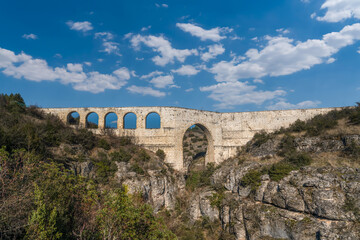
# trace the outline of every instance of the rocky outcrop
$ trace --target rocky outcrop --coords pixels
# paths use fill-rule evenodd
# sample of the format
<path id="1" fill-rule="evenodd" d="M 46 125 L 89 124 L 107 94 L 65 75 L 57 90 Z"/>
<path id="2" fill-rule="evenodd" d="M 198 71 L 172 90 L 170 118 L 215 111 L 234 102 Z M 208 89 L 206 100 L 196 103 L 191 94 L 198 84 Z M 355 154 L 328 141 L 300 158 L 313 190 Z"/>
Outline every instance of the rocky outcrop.
<path id="1" fill-rule="evenodd" d="M 344 150 L 345 148 L 353 143 L 360 145 L 360 135 L 347 135 L 339 139 L 324 139 L 320 137 L 298 137 L 294 138 L 294 146 L 297 151 L 313 153 L 328 152 L 335 152 Z M 272 156 L 277 154 L 280 150 L 281 141 L 277 139 L 270 139 L 259 146 L 248 146 L 247 152 L 254 156 L 259 157 Z"/>
<path id="2" fill-rule="evenodd" d="M 136 173 L 131 170 L 131 164 L 123 162 L 116 162 L 118 170 L 115 174 L 118 181 L 123 184 L 127 186 L 130 194 L 137 192 L 141 193 L 146 201 L 152 205 L 156 213 L 163 208 L 168 209 L 172 209 L 175 207 L 176 197 L 180 192 L 184 190 L 185 186 L 185 181 L 183 175 L 173 175 L 169 173 L 167 175 L 159 170 L 148 170 L 145 175 L 140 175 Z"/>
<path id="3" fill-rule="evenodd" d="M 231 164 L 225 165 L 214 173 L 212 180 L 214 184 L 223 183 L 223 187 L 229 191 L 219 213 L 223 229 L 233 233 L 237 239 L 262 239 L 266 238 L 273 239 L 360 239 L 360 229 L 358 225 L 360 218 L 360 170 L 346 167 L 340 168 L 325 167 L 321 168 L 305 167 L 298 171 L 294 171 L 279 182 L 271 181 L 268 175 L 262 175 L 261 180 L 261 186 L 254 191 L 239 184 L 242 176 L 251 170 L 260 166 L 258 163 L 246 163 L 230 168 Z"/>

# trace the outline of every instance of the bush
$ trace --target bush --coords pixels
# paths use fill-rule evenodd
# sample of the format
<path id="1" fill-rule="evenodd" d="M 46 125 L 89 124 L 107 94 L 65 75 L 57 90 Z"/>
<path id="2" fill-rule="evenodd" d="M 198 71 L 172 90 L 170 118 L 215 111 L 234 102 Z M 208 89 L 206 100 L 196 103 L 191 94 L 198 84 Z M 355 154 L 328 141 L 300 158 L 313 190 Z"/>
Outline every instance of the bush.
<path id="1" fill-rule="evenodd" d="M 111 149 L 111 145 L 104 139 L 102 138 L 100 139 L 99 139 L 98 143 L 98 147 L 101 148 L 106 149 L 104 150 L 109 150 Z"/>
<path id="2" fill-rule="evenodd" d="M 287 163 L 283 162 L 279 162 L 279 163 L 274 164 L 269 168 L 268 173 L 270 177 L 271 180 L 275 181 L 279 181 L 289 174 L 291 171 L 295 170 L 295 167 Z"/>
<path id="3" fill-rule="evenodd" d="M 132 155 L 122 148 L 120 148 L 119 151 L 117 151 L 110 153 L 110 155 L 111 161 L 118 162 L 129 162 L 132 157 Z"/>
<path id="4" fill-rule="evenodd" d="M 186 178 L 186 186 L 188 189 L 193 191 L 195 189 L 199 187 L 205 186 L 209 186 L 211 185 L 210 178 L 213 175 L 214 171 L 218 168 L 216 168 L 214 163 L 208 163 L 205 170 L 199 171 L 194 171 L 190 172 L 188 176 Z"/>
<path id="5" fill-rule="evenodd" d="M 295 139 L 296 138 L 288 133 L 286 133 L 284 137 L 281 140 L 279 147 L 278 155 L 281 156 L 285 156 L 285 155 L 293 152 L 296 151 Z"/>
<path id="6" fill-rule="evenodd" d="M 130 137 L 126 137 L 127 136 L 123 137 L 119 137 L 119 142 L 120 146 L 122 146 L 131 145 L 132 143 L 132 141 Z"/>
<path id="7" fill-rule="evenodd" d="M 260 171 L 255 170 L 251 170 L 246 174 L 244 175 L 240 181 L 240 184 L 242 187 L 246 187 L 250 186 L 252 190 L 256 190 L 260 185 L 261 187 L 261 175 L 262 175 Z"/>
<path id="8" fill-rule="evenodd" d="M 284 160 L 287 163 L 292 165 L 297 168 L 300 168 L 311 164 L 312 160 L 312 159 L 309 154 L 304 153 L 292 152 L 292 153 L 286 156 Z"/>
<path id="9" fill-rule="evenodd" d="M 256 133 L 253 138 L 252 140 L 253 142 L 253 146 L 259 147 L 263 144 L 267 142 L 268 140 L 272 138 L 270 134 L 268 134 L 264 131 L 263 131 Z"/>
<path id="10" fill-rule="evenodd" d="M 93 160 L 93 162 L 96 168 L 95 168 L 97 180 L 100 182 L 105 182 L 109 180 L 109 178 L 113 177 L 115 172 L 117 171 L 117 167 L 115 163 L 112 161 L 110 161 L 106 153 L 102 152 L 99 152 L 98 154 L 98 158 Z"/>
<path id="11" fill-rule="evenodd" d="M 144 162 L 149 161 L 151 157 L 148 154 L 144 149 L 141 149 L 136 158 L 136 161 L 139 162 Z"/>
<path id="12" fill-rule="evenodd" d="M 344 150 L 344 154 L 347 156 L 357 159 L 360 159 L 360 145 L 359 145 L 354 141 L 350 141 L 352 142 L 348 145 L 346 147 Z"/>
<path id="13" fill-rule="evenodd" d="M 355 125 L 359 125 L 360 123 L 360 102 L 357 102 L 357 106 L 354 110 L 353 112 L 349 117 L 349 123 Z"/>
<path id="14" fill-rule="evenodd" d="M 166 156 L 165 152 L 161 149 L 158 149 L 156 153 L 157 156 L 162 160 L 164 160 Z"/>
<path id="15" fill-rule="evenodd" d="M 142 167 L 141 167 L 136 163 L 134 163 L 133 165 L 132 163 L 131 170 L 132 171 L 140 175 L 144 175 L 145 173 L 145 172 Z"/>

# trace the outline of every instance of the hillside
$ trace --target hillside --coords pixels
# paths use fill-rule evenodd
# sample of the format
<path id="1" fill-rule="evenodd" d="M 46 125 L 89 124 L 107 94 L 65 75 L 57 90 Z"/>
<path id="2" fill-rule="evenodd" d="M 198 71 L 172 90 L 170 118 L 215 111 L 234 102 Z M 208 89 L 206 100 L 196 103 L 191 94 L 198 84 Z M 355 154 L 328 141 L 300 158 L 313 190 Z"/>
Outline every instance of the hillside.
<path id="1" fill-rule="evenodd" d="M 155 153 L 132 144 L 131 139 L 109 135 L 97 136 L 85 129 L 79 130 L 66 126 L 56 117 L 44 114 L 35 107 L 26 107 L 20 95 L 0 95 L 0 191 L 0 239 L 197 239 L 359 239 L 360 203 L 360 106 L 317 116 L 307 122 L 297 121 L 288 128 L 272 133 L 259 133 L 232 158 L 217 166 L 205 163 L 207 140 L 200 128 L 194 127 L 186 132 L 183 141 L 186 173 L 179 173 L 163 162 L 165 154 L 161 149 Z"/>

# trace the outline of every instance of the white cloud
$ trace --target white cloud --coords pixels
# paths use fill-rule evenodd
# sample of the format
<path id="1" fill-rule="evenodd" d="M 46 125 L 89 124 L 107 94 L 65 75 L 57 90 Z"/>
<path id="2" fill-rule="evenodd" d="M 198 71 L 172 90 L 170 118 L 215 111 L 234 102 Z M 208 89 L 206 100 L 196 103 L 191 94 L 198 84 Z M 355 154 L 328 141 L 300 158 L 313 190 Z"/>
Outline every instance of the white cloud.
<path id="1" fill-rule="evenodd" d="M 62 55 L 58 53 L 53 56 L 56 58 L 60 58 L 58 59 L 62 58 Z"/>
<path id="2" fill-rule="evenodd" d="M 82 64 L 76 64 L 68 63 L 67 65 L 67 69 L 71 72 L 81 72 L 83 71 L 83 67 Z"/>
<path id="3" fill-rule="evenodd" d="M 108 32 L 97 32 L 99 33 L 95 33 L 95 39 L 101 39 L 102 41 L 103 50 L 99 51 L 101 52 L 105 52 L 109 54 L 111 54 L 113 53 L 120 56 L 122 55 L 119 52 L 118 43 L 111 41 L 114 37 L 114 36 L 112 33 Z"/>
<path id="4" fill-rule="evenodd" d="M 240 79 L 253 78 L 260 78 L 266 76 L 279 76 L 288 75 L 302 70 L 309 69 L 315 65 L 326 62 L 330 57 L 344 47 L 353 44 L 356 40 L 360 40 L 360 24 L 356 23 L 345 27 L 339 32 L 334 32 L 324 35 L 322 39 L 310 39 L 304 42 L 298 42 L 294 43 L 293 39 L 282 37 L 265 37 L 268 41 L 267 45 L 262 50 L 250 49 L 245 53 L 246 59 L 239 63 L 236 61 L 222 61 L 213 65 L 209 72 L 215 74 L 215 79 L 219 82 L 234 82 Z"/>
<path id="5" fill-rule="evenodd" d="M 92 63 L 87 61 L 83 63 L 86 65 L 89 66 L 93 65 L 92 64 Z"/>
<path id="6" fill-rule="evenodd" d="M 95 39 L 99 39 L 98 38 L 106 40 L 111 40 L 115 37 L 114 36 L 112 33 L 108 32 L 98 32 L 96 33 L 95 34 Z"/>
<path id="7" fill-rule="evenodd" d="M 190 92 L 195 90 L 192 88 L 188 88 L 190 89 L 186 89 L 185 92 Z"/>
<path id="8" fill-rule="evenodd" d="M 32 34 L 24 34 L 22 37 L 22 38 L 35 40 L 38 39 L 38 36 L 34 34 L 30 33 Z"/>
<path id="9" fill-rule="evenodd" d="M 334 63 L 336 60 L 335 58 L 330 58 L 325 62 L 328 64 Z"/>
<path id="10" fill-rule="evenodd" d="M 225 49 L 222 44 L 213 44 L 215 45 L 208 46 L 208 52 L 202 53 L 201 54 L 201 58 L 202 60 L 207 62 L 208 61 L 211 59 L 216 58 L 216 56 L 223 54 L 225 51 Z"/>
<path id="11" fill-rule="evenodd" d="M 319 101 L 304 101 L 296 104 L 292 104 L 283 100 L 280 100 L 280 101 L 274 104 L 267 107 L 268 110 L 279 110 L 294 109 L 298 109 L 313 108 L 317 107 L 317 106 L 322 103 Z"/>
<path id="12" fill-rule="evenodd" d="M 139 61 L 143 61 L 144 59 L 145 58 L 140 58 L 136 57 L 136 60 Z"/>
<path id="13" fill-rule="evenodd" d="M 244 82 L 236 82 L 218 83 L 218 84 L 210 86 L 200 88 L 200 91 L 205 92 L 212 92 L 208 97 L 220 103 L 213 105 L 217 108 L 224 109 L 232 108 L 235 106 L 246 104 L 261 104 L 267 101 L 286 94 L 286 92 L 282 90 L 268 91 L 257 91 L 255 86 L 248 85 L 247 82 L 243 83 Z"/>
<path id="14" fill-rule="evenodd" d="M 157 88 L 167 88 L 165 87 L 174 85 L 174 77 L 171 75 L 166 75 L 164 76 L 160 76 L 152 78 L 150 82 L 151 83 Z"/>
<path id="15" fill-rule="evenodd" d="M 327 10 L 324 16 L 322 17 L 317 17 L 316 19 L 320 21 L 333 22 L 339 22 L 346 19 L 353 18 L 360 19 L 360 1 L 358 0 L 326 0 L 321 7 L 321 9 L 325 9 Z"/>
<path id="16" fill-rule="evenodd" d="M 264 82 L 260 79 L 254 79 L 253 82 L 256 83 L 264 84 Z"/>
<path id="17" fill-rule="evenodd" d="M 277 32 L 281 34 L 287 34 L 291 32 L 287 29 L 281 28 L 280 29 L 276 29 Z"/>
<path id="18" fill-rule="evenodd" d="M 71 28 L 69 29 L 79 31 L 86 32 L 92 30 L 93 28 L 92 24 L 89 22 L 88 21 L 80 22 L 67 21 L 66 24 Z"/>
<path id="19" fill-rule="evenodd" d="M 154 71 L 146 75 L 141 76 L 140 78 L 143 79 L 151 78 L 155 76 L 158 76 L 163 74 L 163 72 L 159 71 Z"/>
<path id="20" fill-rule="evenodd" d="M 192 76 L 197 74 L 201 71 L 199 70 L 194 67 L 190 65 L 182 65 L 179 69 L 173 70 L 171 70 L 171 72 L 176 73 L 180 75 L 187 76 Z"/>
<path id="21" fill-rule="evenodd" d="M 155 6 L 159 8 L 161 7 L 166 8 L 168 8 L 168 4 L 161 4 L 155 3 Z"/>
<path id="22" fill-rule="evenodd" d="M 144 95 L 148 95 L 156 97 L 162 97 L 166 96 L 166 93 L 162 92 L 158 90 L 153 89 L 150 87 L 142 87 L 133 85 L 127 88 L 127 90 L 131 93 L 140 94 L 146 96 Z"/>
<path id="23" fill-rule="evenodd" d="M 142 31 L 146 31 L 150 29 L 151 27 L 151 25 L 150 25 L 146 27 L 142 27 L 141 30 Z"/>
<path id="24" fill-rule="evenodd" d="M 199 37 L 201 41 L 211 40 L 217 42 L 221 40 L 226 38 L 226 36 L 221 36 L 221 33 L 227 33 L 232 31 L 233 29 L 225 27 L 223 28 L 218 27 L 210 29 L 211 30 L 206 30 L 200 27 L 190 23 L 177 23 L 176 26 L 180 28 L 182 30 L 189 33 L 193 36 Z"/>
<path id="25" fill-rule="evenodd" d="M 176 58 L 180 62 L 184 62 L 187 57 L 193 55 L 198 55 L 198 51 L 195 49 L 183 49 L 181 50 L 173 48 L 172 47 L 170 42 L 162 36 L 158 37 L 151 35 L 147 36 L 136 35 L 131 38 L 131 44 L 135 49 L 139 49 L 141 43 L 142 43 L 151 48 L 156 52 L 161 54 L 152 58 L 153 62 L 157 65 L 164 66 L 169 63 L 173 63 Z"/>
<path id="26" fill-rule="evenodd" d="M 23 53 L 17 55 L 13 52 L 5 49 L 0 48 L 0 67 L 5 75 L 20 79 L 21 78 L 27 80 L 39 82 L 42 81 L 58 81 L 63 84 L 71 84 L 74 89 L 84 91 L 88 91 L 94 93 L 104 92 L 107 89 L 119 89 L 126 84 L 130 77 L 130 71 L 126 68 L 120 68 L 116 70 L 111 74 L 102 74 L 98 72 L 89 72 L 87 73 L 83 71 L 83 64 L 77 64 L 69 63 L 64 67 L 58 67 L 54 68 L 50 67 L 46 61 L 41 59 L 35 59 L 30 56 Z"/>

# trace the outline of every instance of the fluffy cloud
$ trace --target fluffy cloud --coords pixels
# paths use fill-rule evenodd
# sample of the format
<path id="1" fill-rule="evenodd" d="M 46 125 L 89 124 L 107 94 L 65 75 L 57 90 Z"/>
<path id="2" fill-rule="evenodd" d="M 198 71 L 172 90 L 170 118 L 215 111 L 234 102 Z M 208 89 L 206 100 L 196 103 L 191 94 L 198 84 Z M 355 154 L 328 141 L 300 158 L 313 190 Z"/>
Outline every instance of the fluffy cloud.
<path id="1" fill-rule="evenodd" d="M 177 23 L 176 26 L 180 28 L 182 30 L 191 34 L 192 36 L 199 37 L 201 41 L 204 41 L 209 40 L 217 42 L 221 40 L 226 38 L 226 36 L 221 36 L 221 33 L 227 33 L 232 31 L 232 29 L 227 27 L 223 28 L 216 27 L 209 30 L 206 30 L 200 27 L 190 23 Z"/>
<path id="2" fill-rule="evenodd" d="M 108 32 L 97 32 L 99 33 L 95 33 L 95 39 L 101 39 L 102 41 L 103 50 L 101 50 L 101 52 L 105 52 L 109 54 L 113 53 L 120 56 L 122 55 L 119 52 L 118 43 L 111 41 L 114 37 L 114 36 L 112 33 Z"/>
<path id="3" fill-rule="evenodd" d="M 245 60 L 239 63 L 236 61 L 222 61 L 213 65 L 209 72 L 215 74 L 215 79 L 220 82 L 234 82 L 240 79 L 253 78 L 260 78 L 266 76 L 277 76 L 288 75 L 302 70 L 309 69 L 314 65 L 333 61 L 330 57 L 344 47 L 353 44 L 356 40 L 360 40 L 360 24 L 356 23 L 345 27 L 339 32 L 335 32 L 324 35 L 322 39 L 311 39 L 304 42 L 295 42 L 291 39 L 284 37 L 265 37 L 268 41 L 267 45 L 262 50 L 250 49 L 245 53 Z"/>
<path id="4" fill-rule="evenodd" d="M 268 110 L 279 110 L 294 109 L 298 109 L 313 108 L 317 107 L 317 106 L 322 103 L 319 101 L 304 101 L 296 104 L 292 104 L 283 100 L 280 101 L 267 107 Z"/>
<path id="5" fill-rule="evenodd" d="M 171 75 L 166 75 L 164 76 L 159 76 L 151 79 L 150 83 L 151 83 L 157 88 L 165 88 L 169 86 L 171 86 L 170 87 L 174 85 L 174 77 Z"/>
<path id="6" fill-rule="evenodd" d="M 79 31 L 85 32 L 89 31 L 93 29 L 93 27 L 91 23 L 87 21 L 81 22 L 77 22 L 69 21 L 65 23 L 71 28 L 69 29 Z"/>
<path id="7" fill-rule="evenodd" d="M 58 81 L 63 84 L 71 84 L 74 89 L 84 91 L 88 91 L 94 93 L 104 92 L 107 89 L 119 89 L 126 84 L 130 77 L 130 71 L 126 68 L 120 68 L 116 70 L 111 74 L 102 74 L 98 72 L 92 72 L 84 73 L 82 64 L 74 64 L 70 63 L 65 66 L 67 67 L 58 67 L 54 68 L 50 67 L 46 61 L 41 59 L 35 59 L 30 56 L 23 53 L 17 55 L 13 52 L 2 48 L 0 48 L 0 67 L 5 75 L 20 79 L 21 78 L 32 81 L 40 82 L 41 81 Z"/>
<path id="8" fill-rule="evenodd" d="M 38 39 L 38 36 L 34 34 L 30 33 L 32 34 L 24 34 L 22 37 L 22 38 L 35 40 Z"/>
<path id="9" fill-rule="evenodd" d="M 197 74 L 201 71 L 199 70 L 194 67 L 190 65 L 183 65 L 178 69 L 174 70 L 170 70 L 174 73 L 176 73 L 180 75 L 187 76 L 192 76 Z"/>
<path id="10" fill-rule="evenodd" d="M 213 44 L 215 45 L 208 46 L 208 52 L 203 53 L 201 54 L 201 58 L 202 60 L 207 62 L 208 61 L 211 59 L 215 58 L 215 57 L 224 53 L 225 51 L 222 44 Z"/>
<path id="11" fill-rule="evenodd" d="M 164 73 L 160 71 L 154 71 L 146 75 L 141 76 L 140 78 L 143 79 L 151 78 L 155 76 L 161 75 Z"/>
<path id="12" fill-rule="evenodd" d="M 219 83 L 215 85 L 200 88 L 200 91 L 205 92 L 212 92 L 208 97 L 220 103 L 213 105 L 217 108 L 224 109 L 233 108 L 234 106 L 246 104 L 261 104 L 268 100 L 270 100 L 280 96 L 285 96 L 286 92 L 282 90 L 268 91 L 257 91 L 255 86 L 248 85 L 247 82 L 239 82 L 237 81 L 235 82 Z"/>
<path id="13" fill-rule="evenodd" d="M 174 63 L 175 58 L 180 62 L 184 62 L 187 57 L 193 55 L 198 55 L 198 51 L 195 49 L 185 49 L 181 50 L 173 48 L 172 47 L 170 42 L 162 36 L 158 37 L 150 35 L 148 36 L 134 35 L 130 40 L 132 45 L 135 49 L 139 49 L 141 43 L 142 43 L 151 48 L 156 52 L 161 54 L 152 58 L 153 62 L 157 65 L 164 66 L 169 63 Z"/>
<path id="14" fill-rule="evenodd" d="M 131 93 L 140 94 L 146 96 L 144 95 L 148 95 L 156 97 L 162 97 L 166 96 L 166 93 L 153 89 L 150 87 L 142 87 L 133 85 L 127 88 L 127 90 Z"/>
<path id="15" fill-rule="evenodd" d="M 320 21 L 333 22 L 338 22 L 346 19 L 353 18 L 360 19 L 360 1 L 358 0 L 326 0 L 321 7 L 321 9 L 325 9 L 327 10 L 324 16 L 322 17 L 317 17 L 316 19 Z"/>

